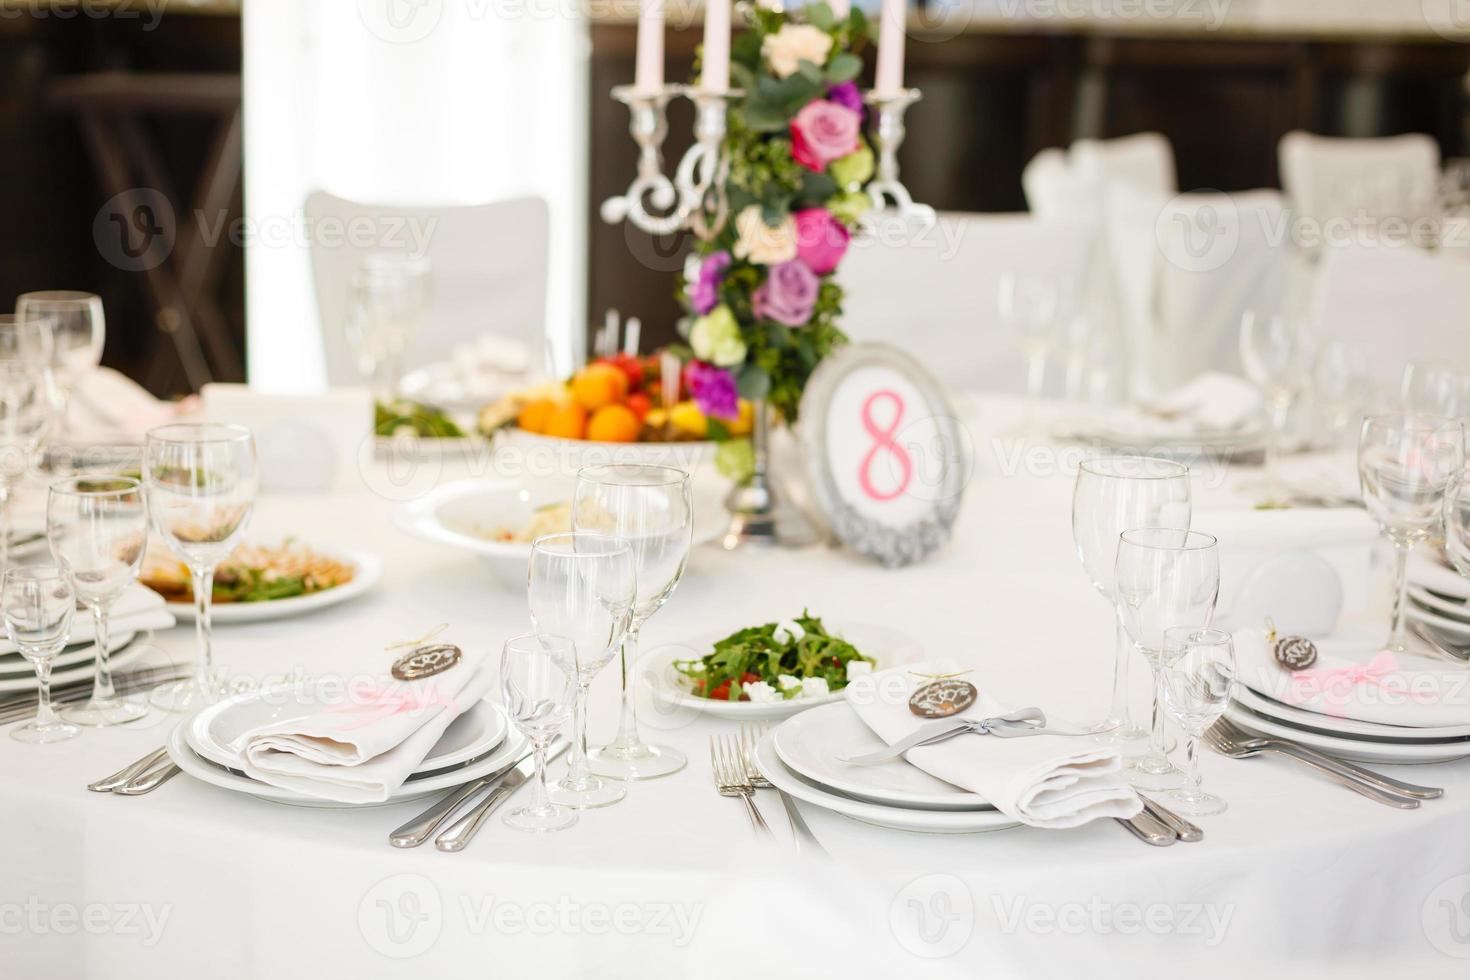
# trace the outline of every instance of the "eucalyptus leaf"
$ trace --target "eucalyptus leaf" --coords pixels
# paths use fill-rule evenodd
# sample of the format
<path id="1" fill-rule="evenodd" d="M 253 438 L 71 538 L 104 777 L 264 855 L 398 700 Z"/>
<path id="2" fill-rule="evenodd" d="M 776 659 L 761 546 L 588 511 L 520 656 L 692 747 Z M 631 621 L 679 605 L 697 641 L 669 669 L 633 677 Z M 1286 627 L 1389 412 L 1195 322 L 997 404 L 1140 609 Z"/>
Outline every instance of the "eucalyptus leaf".
<path id="1" fill-rule="evenodd" d="M 852 80 L 858 77 L 861 72 L 863 65 L 861 58 L 848 52 L 841 52 L 830 59 L 827 68 L 827 78 L 831 83 L 836 84 Z"/>
<path id="2" fill-rule="evenodd" d="M 756 365 L 748 363 L 741 368 L 737 380 L 737 390 L 740 396 L 750 401 L 757 401 L 765 397 L 770 388 L 770 379 L 766 371 Z"/>
<path id="3" fill-rule="evenodd" d="M 825 201 L 837 192 L 838 186 L 834 180 L 827 174 L 808 171 L 804 176 L 801 197 L 807 200 L 820 203 Z"/>
<path id="4" fill-rule="evenodd" d="M 807 23 L 824 31 L 830 31 L 836 24 L 836 19 L 829 5 L 823 1 L 806 6 L 804 10 Z"/>

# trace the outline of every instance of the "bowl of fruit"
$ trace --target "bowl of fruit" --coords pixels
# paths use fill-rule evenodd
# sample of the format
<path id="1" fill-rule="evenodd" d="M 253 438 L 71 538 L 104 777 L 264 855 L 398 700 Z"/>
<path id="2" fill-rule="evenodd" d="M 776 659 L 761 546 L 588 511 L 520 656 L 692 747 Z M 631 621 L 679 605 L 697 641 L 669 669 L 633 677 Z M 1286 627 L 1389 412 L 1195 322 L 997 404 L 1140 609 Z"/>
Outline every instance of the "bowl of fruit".
<path id="1" fill-rule="evenodd" d="M 602 463 L 648 463 L 673 466 L 690 471 L 713 459 L 718 444 L 711 439 L 711 421 L 689 396 L 678 357 L 667 354 L 646 356 L 620 355 L 594 360 L 564 382 L 554 382 L 519 391 L 481 410 L 478 427 L 482 434 L 495 437 L 500 471 L 513 464 L 518 454 L 528 476 L 551 476 Z M 739 419 L 714 422 L 735 437 L 749 432 L 753 418 L 753 407 L 742 401 Z"/>

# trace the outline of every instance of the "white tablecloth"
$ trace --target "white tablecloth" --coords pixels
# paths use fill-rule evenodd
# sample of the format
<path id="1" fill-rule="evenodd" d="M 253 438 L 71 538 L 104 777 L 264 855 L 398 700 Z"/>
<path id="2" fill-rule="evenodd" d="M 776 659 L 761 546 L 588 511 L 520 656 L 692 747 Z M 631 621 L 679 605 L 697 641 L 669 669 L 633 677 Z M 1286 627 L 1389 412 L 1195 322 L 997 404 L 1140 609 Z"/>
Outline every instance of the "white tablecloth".
<path id="1" fill-rule="evenodd" d="M 644 714 L 646 734 L 687 751 L 691 764 L 672 777 L 634 785 L 623 804 L 587 813 L 573 830 L 543 837 L 512 832 L 495 815 L 463 854 L 389 848 L 386 832 L 424 808 L 422 802 L 353 812 L 295 808 L 237 796 L 181 776 L 141 799 L 91 794 L 83 786 L 160 744 L 172 719 L 159 715 L 126 730 L 90 731 L 67 743 L 37 748 L 0 737 L 0 976 L 11 978 L 479 977 L 1038 976 L 1248 976 L 1253 968 L 1286 975 L 1464 977 L 1470 961 L 1470 762 L 1400 770 L 1400 776 L 1447 787 L 1446 798 L 1409 813 L 1377 805 L 1282 761 L 1203 759 L 1208 786 L 1231 803 L 1227 814 L 1203 819 L 1205 842 L 1149 849 L 1109 821 L 1066 833 L 1024 829 L 950 838 L 885 832 L 803 804 L 805 818 L 836 860 L 831 865 L 799 862 L 785 844 L 786 820 L 773 794 L 759 800 L 784 846 L 763 850 L 753 843 L 742 804 L 715 795 L 708 776 L 706 735 L 732 728 L 699 716 Z M 1060 714 L 1100 715 L 1113 668 L 1110 613 L 1083 580 L 1069 532 L 1070 473 L 1045 451 L 1023 458 L 990 437 L 989 413 L 974 423 L 980 463 L 951 547 L 922 566 L 890 572 L 838 551 L 697 551 L 682 585 L 645 631 L 649 646 L 799 612 L 900 626 L 933 651 L 970 662 L 992 690 Z M 468 556 L 411 539 L 388 523 L 391 502 L 367 491 L 349 496 L 262 499 L 251 530 L 378 551 L 385 559 L 385 577 L 372 595 L 303 619 L 216 628 L 217 658 L 238 673 L 375 669 L 385 643 L 449 621 L 455 640 L 492 646 L 527 626 L 525 597 Z M 592 741 L 610 737 L 615 720 L 617 668 L 595 681 Z M 154 640 L 170 656 L 191 656 L 193 628 L 185 624 Z M 1201 488 L 1199 506 L 1232 501 L 1228 484 Z M 1134 671 L 1141 714 L 1145 670 Z"/>

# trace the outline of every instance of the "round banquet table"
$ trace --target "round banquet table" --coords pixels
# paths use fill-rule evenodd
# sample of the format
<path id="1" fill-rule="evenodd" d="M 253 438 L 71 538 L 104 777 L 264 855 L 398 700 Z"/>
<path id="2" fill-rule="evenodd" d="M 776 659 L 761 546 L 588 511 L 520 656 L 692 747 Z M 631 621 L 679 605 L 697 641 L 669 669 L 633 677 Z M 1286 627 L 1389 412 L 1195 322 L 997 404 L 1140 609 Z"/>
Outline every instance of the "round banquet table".
<path id="1" fill-rule="evenodd" d="M 1378 805 L 1280 760 L 1203 757 L 1207 786 L 1230 802 L 1228 813 L 1203 819 L 1204 842 L 1148 848 L 1109 820 L 1064 832 L 1020 828 L 955 838 L 884 831 L 802 803 L 801 813 L 834 860 L 798 858 L 775 795 L 758 797 L 778 842 L 759 846 L 740 801 L 716 795 L 709 776 L 707 736 L 734 730 L 730 723 L 643 703 L 644 734 L 683 749 L 691 763 L 675 776 L 634 784 L 622 804 L 584 813 L 576 828 L 543 837 L 513 832 L 495 814 L 463 853 L 391 849 L 385 836 L 426 802 L 342 811 L 285 806 L 231 793 L 182 776 L 138 799 L 86 792 L 84 785 L 159 746 L 176 717 L 157 714 L 124 730 L 87 731 L 72 741 L 39 748 L 0 737 L 0 977 L 31 978 L 555 977 L 944 976 L 1246 976 L 1253 967 L 1296 976 L 1466 976 L 1470 962 L 1470 761 L 1394 770 L 1409 779 L 1446 787 L 1445 798 L 1406 813 Z M 1059 715 L 1098 715 L 1106 704 L 1112 666 L 1111 614 L 1086 583 L 1071 546 L 1069 466 L 1078 456 L 994 439 L 1007 406 L 985 402 L 968 412 L 978 462 L 951 545 L 924 564 L 891 572 L 836 549 L 784 551 L 697 549 L 674 597 L 647 627 L 645 648 L 810 610 L 829 619 L 883 623 L 975 668 L 974 678 L 1011 703 L 1038 704 Z M 217 658 L 234 675 L 380 670 L 386 643 L 449 622 L 447 638 L 492 649 L 528 625 L 524 590 L 504 583 L 473 556 L 410 538 L 390 523 L 391 499 L 379 492 L 260 498 L 251 533 L 265 539 L 287 535 L 381 554 L 386 572 L 372 594 L 300 619 L 216 627 Z M 611 666 L 593 684 L 592 742 L 610 738 L 616 719 L 618 670 Z M 1233 469 L 1199 488 L 1196 506 L 1240 506 Z M 185 622 L 151 640 L 171 658 L 192 656 L 193 627 Z M 1136 713 L 1146 700 L 1141 669 L 1134 671 Z M 436 480 L 474 470 L 474 462 L 447 467 Z"/>

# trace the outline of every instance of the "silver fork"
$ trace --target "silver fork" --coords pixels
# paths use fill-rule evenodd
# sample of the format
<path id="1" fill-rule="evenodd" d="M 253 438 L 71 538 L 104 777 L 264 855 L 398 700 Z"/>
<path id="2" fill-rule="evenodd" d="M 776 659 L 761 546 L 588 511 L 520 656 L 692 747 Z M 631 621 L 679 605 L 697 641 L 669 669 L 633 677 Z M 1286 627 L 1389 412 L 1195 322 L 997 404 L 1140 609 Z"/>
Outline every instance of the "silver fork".
<path id="1" fill-rule="evenodd" d="M 1277 747 L 1296 755 L 1314 758 L 1351 773 L 1394 793 L 1422 800 L 1442 798 L 1444 792 L 1442 788 L 1424 786 L 1397 779 L 1288 740 L 1255 735 L 1242 729 L 1227 719 L 1221 718 L 1218 723 L 1222 733 L 1237 743 L 1259 743 L 1265 748 Z"/>
<path id="2" fill-rule="evenodd" d="M 769 727 L 766 723 L 752 724 L 742 723 L 740 727 L 740 739 L 747 775 L 754 787 L 775 789 L 788 819 L 793 838 L 799 852 L 809 852 L 817 856 L 830 859 L 830 855 L 810 829 L 790 795 L 770 782 L 754 761 L 755 744 L 765 735 Z"/>
<path id="3" fill-rule="evenodd" d="M 1215 751 L 1232 758 L 1248 758 L 1259 754 L 1264 751 L 1273 751 L 1295 759 L 1330 776 L 1343 785 L 1375 801 L 1400 809 L 1414 809 L 1420 805 L 1418 800 L 1386 789 L 1365 780 L 1339 767 L 1288 751 L 1282 747 L 1265 744 L 1265 740 L 1238 742 L 1222 731 L 1218 723 L 1205 732 L 1205 739 Z"/>
<path id="4" fill-rule="evenodd" d="M 738 746 L 733 737 L 710 736 L 710 745 L 712 773 L 719 793 L 724 796 L 739 796 L 744 800 L 754 829 L 760 834 L 769 837 L 771 833 L 754 800 L 754 788 L 746 772 Z"/>
<path id="5" fill-rule="evenodd" d="M 742 761 L 748 778 L 754 788 L 774 788 L 754 761 L 755 744 L 765 735 L 768 726 L 764 724 L 753 724 L 741 723 L 739 734 Z"/>

